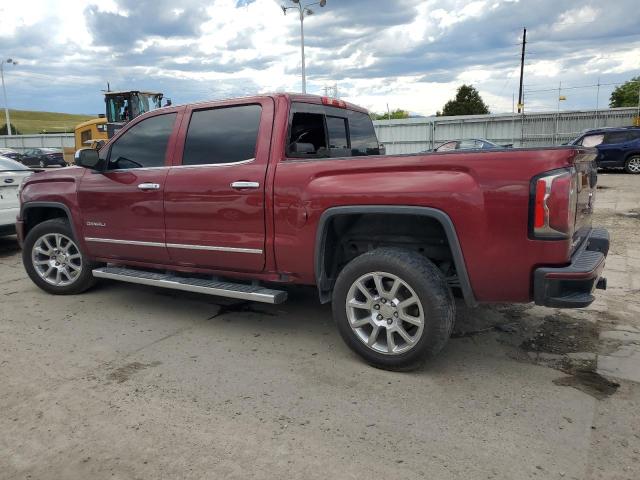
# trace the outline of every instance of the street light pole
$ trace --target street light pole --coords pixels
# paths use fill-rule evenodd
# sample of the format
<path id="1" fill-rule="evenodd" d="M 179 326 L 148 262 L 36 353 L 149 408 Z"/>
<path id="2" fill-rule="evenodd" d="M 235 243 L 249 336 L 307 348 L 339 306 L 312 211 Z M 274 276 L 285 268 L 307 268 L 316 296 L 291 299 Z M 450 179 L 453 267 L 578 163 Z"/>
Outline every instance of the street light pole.
<path id="1" fill-rule="evenodd" d="M 4 78 L 4 73 L 3 68 L 5 63 L 10 64 L 17 65 L 18 62 L 13 60 L 12 58 L 8 58 L 10 59 L 0 61 L 0 74 L 3 92 L 4 100 L 5 112 L 5 116 L 8 136 L 12 135 L 8 105 L 5 85 Z"/>
<path id="2" fill-rule="evenodd" d="M 285 16 L 288 9 L 297 9 L 299 14 L 300 24 L 301 61 L 302 85 L 302 93 L 306 93 L 306 63 L 305 58 L 304 35 L 304 21 L 305 17 L 314 13 L 309 7 L 316 5 L 323 7 L 326 5 L 326 0 L 323 0 L 303 5 L 300 0 L 290 0 L 296 5 L 291 7 L 281 6 L 281 7 Z"/>

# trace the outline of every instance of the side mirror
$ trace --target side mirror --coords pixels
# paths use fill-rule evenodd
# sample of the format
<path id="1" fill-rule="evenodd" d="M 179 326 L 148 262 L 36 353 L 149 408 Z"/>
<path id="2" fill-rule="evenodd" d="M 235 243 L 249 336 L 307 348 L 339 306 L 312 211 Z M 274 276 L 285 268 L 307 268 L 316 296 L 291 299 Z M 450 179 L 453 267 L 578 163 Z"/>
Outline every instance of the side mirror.
<path id="1" fill-rule="evenodd" d="M 84 149 L 77 150 L 74 156 L 75 164 L 82 167 L 94 170 L 98 169 L 100 162 L 98 151 L 93 149 L 88 148 Z"/>

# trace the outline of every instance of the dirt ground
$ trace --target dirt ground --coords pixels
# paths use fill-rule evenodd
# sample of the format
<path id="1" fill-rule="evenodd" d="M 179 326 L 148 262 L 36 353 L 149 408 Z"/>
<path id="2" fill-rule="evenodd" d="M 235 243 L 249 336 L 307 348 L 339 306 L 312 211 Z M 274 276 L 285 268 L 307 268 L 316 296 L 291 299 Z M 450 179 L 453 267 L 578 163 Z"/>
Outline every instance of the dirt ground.
<path id="1" fill-rule="evenodd" d="M 562 311 L 526 305 L 504 305 L 459 311 L 454 336 L 440 357 L 419 371 L 406 374 L 385 372 L 366 366 L 346 348 L 333 326 L 329 306 L 319 306 L 313 289 L 292 288 L 289 302 L 279 306 L 267 306 L 105 281 L 83 296 L 53 297 L 37 289 L 25 276 L 14 238 L 0 239 L 0 479 L 351 479 L 374 478 L 411 479 L 640 479 L 640 361 L 640 178 L 616 173 L 600 175 L 595 223 L 609 228 L 613 243 L 606 270 L 609 287 L 588 310 Z"/>

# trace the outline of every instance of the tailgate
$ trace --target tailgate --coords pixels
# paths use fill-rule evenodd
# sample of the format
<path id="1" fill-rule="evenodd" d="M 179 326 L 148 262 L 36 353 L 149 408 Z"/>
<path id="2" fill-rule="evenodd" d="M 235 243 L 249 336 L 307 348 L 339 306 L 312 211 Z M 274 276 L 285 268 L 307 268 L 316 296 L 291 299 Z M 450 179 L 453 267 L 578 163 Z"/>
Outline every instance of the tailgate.
<path id="1" fill-rule="evenodd" d="M 574 159 L 574 165 L 576 169 L 577 179 L 577 190 L 575 226 L 575 230 L 572 247 L 572 251 L 576 249 L 588 235 L 592 226 L 592 216 L 596 193 L 597 183 L 597 168 L 596 164 L 597 150 L 592 149 L 578 151 Z"/>

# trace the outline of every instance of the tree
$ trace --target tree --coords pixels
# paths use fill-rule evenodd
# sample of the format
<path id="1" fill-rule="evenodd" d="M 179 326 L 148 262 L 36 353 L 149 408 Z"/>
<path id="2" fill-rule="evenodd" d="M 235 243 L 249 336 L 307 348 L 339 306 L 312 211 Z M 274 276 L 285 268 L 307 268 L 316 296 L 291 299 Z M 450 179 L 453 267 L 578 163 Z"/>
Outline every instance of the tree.
<path id="1" fill-rule="evenodd" d="M 379 114 L 377 113 L 371 113 L 371 119 L 376 120 L 397 119 L 403 119 L 409 117 L 409 112 L 401 109 L 397 109 L 388 113 Z"/>
<path id="2" fill-rule="evenodd" d="M 0 126 L 0 135 L 6 135 L 8 134 L 6 122 Z M 19 135 L 21 134 L 12 122 L 11 125 L 11 130 L 13 135 Z"/>
<path id="3" fill-rule="evenodd" d="M 448 101 L 444 106 L 442 112 L 437 112 L 437 116 L 448 116 L 467 115 L 486 114 L 490 113 L 488 108 L 482 99 L 478 91 L 471 85 L 464 84 L 458 88 L 455 99 Z"/>
<path id="4" fill-rule="evenodd" d="M 640 90 L 640 76 L 637 76 L 614 89 L 610 97 L 610 108 L 623 107 L 638 107 Z"/>

